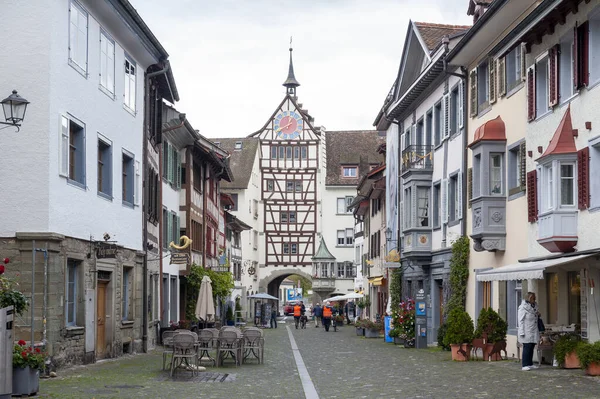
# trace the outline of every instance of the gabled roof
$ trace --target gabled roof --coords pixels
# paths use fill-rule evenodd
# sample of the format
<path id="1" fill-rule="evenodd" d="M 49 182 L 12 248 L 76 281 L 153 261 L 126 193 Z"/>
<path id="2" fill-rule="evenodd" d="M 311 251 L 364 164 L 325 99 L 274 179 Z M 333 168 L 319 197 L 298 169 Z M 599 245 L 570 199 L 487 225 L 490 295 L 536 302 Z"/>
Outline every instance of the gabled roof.
<path id="1" fill-rule="evenodd" d="M 413 22 L 416 28 L 427 47 L 430 53 L 436 50 L 441 43 L 444 36 L 453 37 L 463 33 L 468 30 L 471 26 L 461 25 L 456 25 L 440 24 L 424 22 Z"/>
<path id="2" fill-rule="evenodd" d="M 213 141 L 218 144 L 220 148 L 226 151 L 230 154 L 229 163 L 231 169 L 234 176 L 234 182 L 222 182 L 221 187 L 233 189 L 244 189 L 248 187 L 254 165 L 259 144 L 259 138 L 214 138 Z M 239 150 L 235 150 L 235 144 L 240 141 L 243 147 Z"/>
<path id="3" fill-rule="evenodd" d="M 304 123 L 308 125 L 310 129 L 315 135 L 320 136 L 320 130 L 315 129 L 312 124 L 314 120 L 308 113 L 308 111 L 303 109 L 301 105 L 297 101 L 297 99 L 289 94 L 286 95 L 272 114 L 265 124 L 257 131 L 248 135 L 247 137 L 258 137 L 268 126 L 272 121 L 286 101 L 290 100 L 294 106 L 302 115 Z"/>
<path id="4" fill-rule="evenodd" d="M 550 155 L 576 153 L 577 151 L 575 144 L 572 125 L 570 109 L 570 103 L 565 113 L 546 150 L 538 160 Z"/>
<path id="5" fill-rule="evenodd" d="M 321 239 L 318 250 L 312 258 L 313 261 L 318 260 L 334 260 L 336 259 L 330 252 L 327 247 L 323 238 L 322 236 Z"/>
<path id="6" fill-rule="evenodd" d="M 381 143 L 385 143 L 386 139 L 385 132 L 373 130 L 360 130 L 356 131 L 327 131 L 325 136 L 326 146 L 327 162 L 326 185 L 356 186 L 360 178 L 369 172 L 371 165 L 379 165 L 384 159 L 383 155 L 378 154 L 377 150 Z M 358 172 L 356 178 L 342 178 L 342 166 L 349 166 L 358 165 Z"/>

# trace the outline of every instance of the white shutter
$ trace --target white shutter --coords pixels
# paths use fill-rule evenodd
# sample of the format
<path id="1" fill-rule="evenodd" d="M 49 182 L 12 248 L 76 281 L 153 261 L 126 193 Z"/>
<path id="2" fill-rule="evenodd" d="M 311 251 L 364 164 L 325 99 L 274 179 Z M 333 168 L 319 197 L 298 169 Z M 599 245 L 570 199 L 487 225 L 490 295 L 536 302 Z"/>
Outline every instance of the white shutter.
<path id="1" fill-rule="evenodd" d="M 458 201 L 457 199 L 456 221 L 462 219 L 463 215 L 462 211 L 463 205 L 463 174 L 461 171 L 457 176 L 457 191 L 456 193 Z"/>
<path id="2" fill-rule="evenodd" d="M 497 64 L 495 59 L 490 58 L 488 65 L 488 75 L 489 103 L 493 105 L 496 101 L 497 95 L 496 91 L 497 87 Z"/>
<path id="3" fill-rule="evenodd" d="M 478 100 L 477 95 L 478 97 L 477 76 L 477 68 L 472 69 L 469 75 L 470 91 L 469 95 L 470 103 L 470 116 L 473 117 L 477 116 L 478 110 Z"/>
<path id="4" fill-rule="evenodd" d="M 465 80 L 461 79 L 458 92 L 459 93 L 458 98 L 458 126 L 461 130 L 464 126 L 464 116 L 465 94 Z"/>
<path id="5" fill-rule="evenodd" d="M 68 169 L 69 161 L 69 121 L 67 117 L 60 115 L 59 134 L 59 175 L 63 176 L 68 177 L 69 167 Z"/>
<path id="6" fill-rule="evenodd" d="M 506 57 L 502 57 L 498 59 L 498 97 L 501 97 L 506 95 Z"/>
<path id="7" fill-rule="evenodd" d="M 450 135 L 450 112 L 449 95 L 445 93 L 444 98 L 444 130 L 443 135 L 444 133 L 444 139 L 449 137 Z"/>
<path id="8" fill-rule="evenodd" d="M 140 174 L 140 163 L 139 161 L 135 161 L 135 169 L 134 190 L 134 204 L 137 206 L 141 205 L 140 204 L 140 185 L 141 181 Z"/>
<path id="9" fill-rule="evenodd" d="M 442 202 L 441 206 L 442 218 L 442 224 L 447 224 L 448 222 L 448 181 L 447 179 L 443 179 L 441 185 L 441 191 Z"/>
<path id="10" fill-rule="evenodd" d="M 521 43 L 520 47 L 521 55 L 521 77 L 522 81 L 525 81 L 527 76 L 526 57 L 526 45 L 525 43 Z"/>

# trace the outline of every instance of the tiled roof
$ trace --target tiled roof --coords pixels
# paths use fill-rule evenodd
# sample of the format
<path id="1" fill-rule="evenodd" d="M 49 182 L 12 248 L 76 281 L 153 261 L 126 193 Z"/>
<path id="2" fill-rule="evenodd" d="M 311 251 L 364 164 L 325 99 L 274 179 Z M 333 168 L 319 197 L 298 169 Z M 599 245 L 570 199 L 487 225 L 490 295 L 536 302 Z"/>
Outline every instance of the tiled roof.
<path id="1" fill-rule="evenodd" d="M 494 0 L 469 0 L 469 4 L 467 12 L 467 15 L 473 15 L 475 10 L 475 6 L 477 5 L 481 5 L 487 8 Z"/>
<path id="2" fill-rule="evenodd" d="M 259 143 L 258 138 L 215 138 L 211 139 L 214 143 L 218 143 L 219 147 L 230 153 L 229 164 L 235 180 L 231 182 L 221 181 L 221 188 L 243 189 L 247 188 L 251 175 Z M 235 144 L 240 141 L 242 144 L 242 150 L 235 150 Z"/>
<path id="3" fill-rule="evenodd" d="M 570 103 L 559 125 L 552 138 L 548 147 L 540 158 L 542 158 L 552 154 L 559 154 L 576 153 L 577 151 L 575 144 L 572 125 L 570 109 Z"/>
<path id="4" fill-rule="evenodd" d="M 385 132 L 373 130 L 362 130 L 358 131 L 326 131 L 326 148 L 327 164 L 326 185 L 341 185 L 356 186 L 362 177 L 368 173 L 371 165 L 378 165 L 385 161 L 385 157 L 377 152 L 379 145 L 386 142 Z M 342 178 L 341 171 L 343 165 L 348 166 L 354 165 L 358 166 L 357 178 Z"/>
<path id="5" fill-rule="evenodd" d="M 436 49 L 444 36 L 448 36 L 451 37 L 469 30 L 470 26 L 458 25 L 451 25 L 421 22 L 416 22 L 414 23 L 427 47 L 430 52 Z"/>

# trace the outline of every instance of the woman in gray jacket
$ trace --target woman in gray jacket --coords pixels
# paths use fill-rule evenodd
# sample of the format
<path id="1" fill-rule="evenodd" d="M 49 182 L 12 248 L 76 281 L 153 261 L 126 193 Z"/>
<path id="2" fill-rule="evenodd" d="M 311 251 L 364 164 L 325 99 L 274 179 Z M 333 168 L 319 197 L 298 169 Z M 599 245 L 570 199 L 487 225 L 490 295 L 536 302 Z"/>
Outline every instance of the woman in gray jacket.
<path id="1" fill-rule="evenodd" d="M 537 309 L 536 298 L 536 294 L 528 291 L 527 297 L 518 308 L 518 340 L 523 345 L 522 364 L 522 370 L 527 371 L 538 367 L 533 365 L 533 359 L 534 347 L 539 341 L 538 319 L 540 314 Z"/>

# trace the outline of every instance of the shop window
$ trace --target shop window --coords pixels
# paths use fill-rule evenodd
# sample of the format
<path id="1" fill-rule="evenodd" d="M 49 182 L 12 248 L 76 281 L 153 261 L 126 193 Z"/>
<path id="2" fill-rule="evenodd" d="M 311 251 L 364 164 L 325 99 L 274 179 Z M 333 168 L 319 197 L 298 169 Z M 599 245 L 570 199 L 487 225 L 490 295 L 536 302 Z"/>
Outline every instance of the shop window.
<path id="1" fill-rule="evenodd" d="M 547 307 L 547 317 L 546 324 L 557 324 L 558 320 L 558 273 L 547 273 L 546 276 L 546 285 Z"/>
<path id="2" fill-rule="evenodd" d="M 571 272 L 568 272 L 568 304 L 569 308 L 568 319 L 568 323 L 571 324 L 581 325 L 581 288 L 580 273 L 575 271 Z"/>

